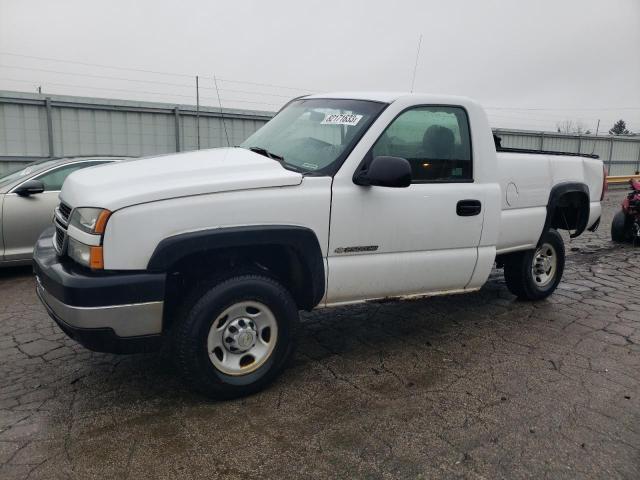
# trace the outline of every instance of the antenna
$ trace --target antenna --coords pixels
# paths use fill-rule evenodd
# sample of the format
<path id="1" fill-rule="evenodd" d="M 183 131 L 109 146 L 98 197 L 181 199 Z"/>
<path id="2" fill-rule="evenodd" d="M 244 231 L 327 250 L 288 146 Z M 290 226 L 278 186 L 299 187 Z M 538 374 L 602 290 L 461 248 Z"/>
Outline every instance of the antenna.
<path id="1" fill-rule="evenodd" d="M 223 111 L 221 100 L 218 87 L 216 76 L 214 74 L 213 78 L 218 100 L 220 111 L 220 113 L 225 133 L 228 148 L 230 145 L 229 138 Z"/>
<path id="2" fill-rule="evenodd" d="M 414 87 L 417 68 L 422 38 L 422 34 L 420 34 L 419 40 L 417 48 L 416 58 L 414 68 L 411 87 L 411 93 L 413 93 Z"/>
<path id="3" fill-rule="evenodd" d="M 200 119 L 199 96 L 199 77 L 197 74 L 195 78 L 196 82 L 196 118 L 197 140 L 197 148 L 199 151 L 200 147 Z"/>
<path id="4" fill-rule="evenodd" d="M 599 131 L 600 120 L 599 118 L 597 124 L 596 132 L 595 134 L 596 138 L 594 138 L 594 142 L 593 147 L 591 154 L 593 155 L 595 151 L 597 140 L 598 131 Z"/>

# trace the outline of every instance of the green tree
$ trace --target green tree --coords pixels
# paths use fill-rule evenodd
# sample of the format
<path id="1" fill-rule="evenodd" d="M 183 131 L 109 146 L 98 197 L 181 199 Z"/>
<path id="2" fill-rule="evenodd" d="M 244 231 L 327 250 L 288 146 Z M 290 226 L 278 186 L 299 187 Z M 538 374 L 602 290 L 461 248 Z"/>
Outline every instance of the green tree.
<path id="1" fill-rule="evenodd" d="M 621 135 L 630 134 L 631 132 L 627 129 L 626 124 L 627 123 L 623 120 L 621 119 L 616 122 L 615 123 L 613 127 L 609 130 L 609 134 L 614 135 Z"/>

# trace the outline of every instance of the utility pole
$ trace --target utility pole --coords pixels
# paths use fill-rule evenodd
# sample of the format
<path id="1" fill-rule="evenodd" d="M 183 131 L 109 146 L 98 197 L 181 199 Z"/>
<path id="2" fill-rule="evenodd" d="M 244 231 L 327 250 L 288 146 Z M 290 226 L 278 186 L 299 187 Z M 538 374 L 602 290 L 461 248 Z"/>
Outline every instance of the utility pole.
<path id="1" fill-rule="evenodd" d="M 197 74 L 195 78 L 196 82 L 196 118 L 197 140 L 197 148 L 199 151 L 200 147 L 200 121 L 199 98 L 199 77 Z"/>

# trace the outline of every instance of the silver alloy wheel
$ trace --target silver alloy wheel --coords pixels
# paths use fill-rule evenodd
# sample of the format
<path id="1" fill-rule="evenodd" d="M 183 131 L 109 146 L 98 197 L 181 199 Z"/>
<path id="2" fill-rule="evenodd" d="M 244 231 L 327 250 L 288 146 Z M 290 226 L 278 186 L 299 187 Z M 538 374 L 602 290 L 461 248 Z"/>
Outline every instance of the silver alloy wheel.
<path id="1" fill-rule="evenodd" d="M 232 305 L 222 312 L 211 325 L 207 341 L 207 345 L 209 357 L 214 366 L 223 373 L 230 375 L 244 375 L 252 372 L 259 368 L 271 355 L 277 341 L 278 331 L 275 316 L 267 306 L 259 302 L 251 301 L 244 301 Z"/>
<path id="2" fill-rule="evenodd" d="M 534 281 L 538 287 L 545 287 L 553 281 L 555 277 L 557 269 L 557 254 L 555 249 L 550 243 L 545 243 L 537 249 L 534 255 L 532 266 L 532 274 Z"/>

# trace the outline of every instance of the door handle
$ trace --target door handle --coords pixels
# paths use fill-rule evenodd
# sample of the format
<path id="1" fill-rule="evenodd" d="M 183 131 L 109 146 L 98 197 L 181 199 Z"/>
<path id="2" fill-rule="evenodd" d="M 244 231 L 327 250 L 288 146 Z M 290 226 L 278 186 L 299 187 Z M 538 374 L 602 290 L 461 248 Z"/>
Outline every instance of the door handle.
<path id="1" fill-rule="evenodd" d="M 468 199 L 458 201 L 456 208 L 456 212 L 458 216 L 474 216 L 480 214 L 481 210 L 481 202 L 478 200 Z"/>

